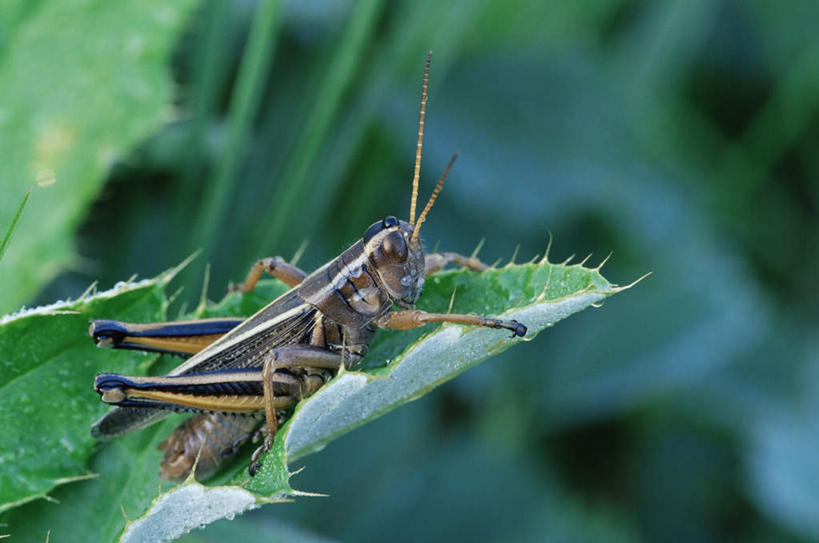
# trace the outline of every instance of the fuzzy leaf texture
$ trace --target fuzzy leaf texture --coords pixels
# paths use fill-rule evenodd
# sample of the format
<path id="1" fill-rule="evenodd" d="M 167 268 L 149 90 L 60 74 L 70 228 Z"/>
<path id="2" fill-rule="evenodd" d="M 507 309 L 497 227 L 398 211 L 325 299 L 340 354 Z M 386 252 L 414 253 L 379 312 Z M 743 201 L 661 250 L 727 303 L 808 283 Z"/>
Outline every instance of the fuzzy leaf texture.
<path id="1" fill-rule="evenodd" d="M 88 431 L 91 424 L 108 409 L 91 389 L 95 374 L 104 371 L 131 374 L 163 374 L 179 363 L 179 358 L 97 349 L 86 332 L 91 319 L 110 318 L 133 322 L 166 320 L 166 289 L 175 269 L 149 281 L 120 284 L 112 290 L 3 318 L 0 328 L 0 349 L 3 371 L 0 380 L 0 426 L 5 430 L 0 449 L 0 532 L 43 541 L 49 531 L 54 542 L 68 538 L 87 541 L 166 541 L 221 518 L 230 518 L 248 509 L 300 494 L 290 487 L 289 462 L 317 450 L 340 435 L 426 393 L 470 367 L 520 341 L 531 341 L 541 330 L 626 288 L 610 284 L 597 269 L 542 261 L 493 269 L 480 274 L 464 270 L 442 271 L 430 277 L 417 307 L 438 312 L 451 311 L 495 316 L 522 321 L 530 330 L 525 338 L 509 338 L 509 332 L 456 325 L 429 325 L 413 331 L 380 331 L 362 365 L 341 374 L 313 396 L 299 403 L 291 419 L 281 428 L 255 479 L 245 474 L 251 446 L 205 486 L 192 479 L 178 486 L 158 480 L 159 445 L 182 419 L 179 415 L 139 432 L 102 444 L 95 444 Z M 229 294 L 220 303 L 200 307 L 194 316 L 248 316 L 287 289 L 284 285 L 273 280 L 263 281 L 250 294 Z"/>

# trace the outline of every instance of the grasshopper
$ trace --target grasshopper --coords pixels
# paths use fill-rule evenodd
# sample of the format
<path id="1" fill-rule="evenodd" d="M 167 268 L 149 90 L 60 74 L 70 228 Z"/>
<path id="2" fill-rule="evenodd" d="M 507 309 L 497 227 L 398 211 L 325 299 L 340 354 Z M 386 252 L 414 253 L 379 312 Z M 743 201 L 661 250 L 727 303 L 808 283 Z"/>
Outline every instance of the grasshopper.
<path id="1" fill-rule="evenodd" d="M 437 197 L 458 154 L 452 156 L 420 215 L 416 216 L 431 51 L 425 65 L 409 216 L 406 222 L 391 215 L 368 226 L 362 239 L 310 275 L 277 257 L 263 259 L 254 264 L 240 290 L 251 291 L 265 271 L 292 288 L 246 320 L 224 319 L 136 325 L 111 321 L 95 321 L 89 330 L 98 345 L 194 355 L 164 377 L 130 377 L 114 374 L 98 374 L 93 385 L 103 402 L 118 406 L 92 425 L 92 435 L 103 440 L 152 424 L 165 416 L 169 410 L 185 410 L 222 415 L 202 415 L 179 428 L 166 443 L 166 462 L 177 460 L 180 467 L 190 462 L 192 446 L 204 449 L 205 437 L 210 431 L 224 430 L 223 439 L 216 439 L 228 453 L 236 449 L 229 439 L 246 440 L 251 423 L 230 428 L 224 417 L 239 414 L 264 415 L 264 443 L 253 453 L 248 470 L 251 476 L 258 471 L 260 455 L 270 449 L 281 418 L 301 399 L 315 393 L 343 367 L 350 368 L 365 355 L 378 328 L 406 330 L 437 322 L 506 329 L 516 336 L 524 336 L 528 329 L 521 323 L 465 314 L 431 313 L 413 308 L 428 275 L 451 263 L 480 272 L 488 268 L 476 258 L 445 252 L 424 255 L 419 232 Z M 164 475 L 173 476 L 176 470 L 167 469 Z"/>

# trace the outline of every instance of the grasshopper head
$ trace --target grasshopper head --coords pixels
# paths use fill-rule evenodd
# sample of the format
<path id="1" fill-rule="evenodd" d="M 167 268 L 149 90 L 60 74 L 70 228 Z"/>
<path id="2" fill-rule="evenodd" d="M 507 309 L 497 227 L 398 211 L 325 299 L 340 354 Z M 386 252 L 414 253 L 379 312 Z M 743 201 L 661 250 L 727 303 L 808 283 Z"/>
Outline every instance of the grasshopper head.
<path id="1" fill-rule="evenodd" d="M 425 261 L 421 241 L 419 235 L 420 229 L 435 201 L 457 156 L 455 152 L 445 169 L 426 205 L 416 221 L 414 217 L 417 197 L 417 184 L 414 182 L 410 216 L 410 222 L 401 221 L 394 216 L 390 216 L 370 226 L 364 236 L 365 251 L 389 294 L 391 301 L 400 307 L 412 307 L 419 296 L 425 280 Z"/>
<path id="2" fill-rule="evenodd" d="M 425 280 L 425 260 L 419 235 L 420 229 L 435 201 L 458 154 L 452 156 L 425 207 L 416 220 L 416 208 L 420 176 L 421 157 L 429 71 L 432 51 L 427 56 L 424 74 L 415 163 L 410 206 L 409 222 L 400 221 L 395 216 L 390 216 L 370 226 L 364 236 L 365 250 L 392 302 L 401 307 L 412 307 L 419 296 Z"/>
<path id="3" fill-rule="evenodd" d="M 400 307 L 411 307 L 419 296 L 424 283 L 425 261 L 420 239 L 413 235 L 414 229 L 410 224 L 393 216 L 389 216 L 371 225 L 367 230 L 363 238 L 365 249 L 374 270 L 393 302 Z"/>

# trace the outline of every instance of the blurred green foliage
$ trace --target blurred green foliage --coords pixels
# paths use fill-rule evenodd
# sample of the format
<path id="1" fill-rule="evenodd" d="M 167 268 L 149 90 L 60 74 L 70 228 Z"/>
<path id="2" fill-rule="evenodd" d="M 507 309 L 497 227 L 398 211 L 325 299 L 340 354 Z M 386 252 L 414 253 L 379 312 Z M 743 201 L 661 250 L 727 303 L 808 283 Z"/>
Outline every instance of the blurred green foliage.
<path id="1" fill-rule="evenodd" d="M 819 368 L 817 267 L 819 263 L 819 115 L 819 4 L 812 0 L 734 1 L 434 2 L 203 1 L 173 57 L 174 116 L 117 163 L 75 237 L 75 266 L 41 291 L 40 302 L 80 294 L 93 279 L 105 286 L 136 273 L 152 277 L 202 245 L 207 253 L 187 276 L 186 298 L 193 304 L 201 284 L 202 262 L 211 262 L 214 298 L 258 256 L 291 255 L 306 238 L 311 241 L 300 265 L 312 270 L 360 235 L 369 223 L 388 213 L 406 215 L 423 59 L 434 48 L 423 177 L 427 192 L 452 151 L 462 155 L 425 229 L 428 244 L 468 253 L 485 236 L 484 259 L 508 258 L 518 243 L 523 260 L 543 251 L 547 229 L 554 233 L 553 257 L 615 251 L 606 276 L 623 283 L 652 270 L 652 278 L 600 311 L 582 313 L 543 336 L 469 372 L 434 393 L 332 443 L 326 450 L 305 460 L 307 469 L 291 481 L 294 487 L 329 493 L 329 499 L 302 499 L 188 536 L 190 541 L 224 539 L 226 534 L 263 533 L 267 525 L 291 524 L 295 533 L 350 540 L 398 539 L 771 541 L 819 539 Z M 34 3 L 32 9 L 10 9 L 0 28 L 3 162 L 18 134 L 8 128 L 8 93 L 42 93 L 42 82 L 6 68 L 22 17 L 49 3 Z M 36 188 L 1 265 L 2 277 L 33 276 L 64 263 L 65 251 L 12 259 L 46 212 L 34 206 L 59 184 Z M 32 56 L 25 66 L 58 88 L 66 73 L 92 81 L 83 97 L 90 105 L 123 93 L 88 67 L 90 51 L 79 50 L 62 60 L 58 70 Z M 2 168 L 0 224 L 7 225 L 32 176 L 12 182 Z M 93 130 L 88 145 L 71 151 L 78 161 L 106 151 Z M 141 112 L 124 104 L 110 111 L 124 130 Z M 70 222 L 51 232 L 68 237 Z M 37 51 L 30 40 L 18 55 Z M 203 211 L 216 193 L 216 211 Z M 62 198 L 50 207 L 61 215 Z"/>
<path id="2" fill-rule="evenodd" d="M 0 136 L 4 160 L 0 160 L 0 216 L 2 221 L 10 220 L 21 197 L 33 186 L 38 187 L 31 199 L 29 211 L 22 219 L 16 241 L 5 256 L 5 270 L 0 298 L 0 311 L 7 313 L 32 299 L 44 283 L 54 278 L 70 261 L 78 262 L 73 236 L 93 200 L 98 197 L 105 175 L 114 160 L 155 131 L 166 116 L 172 88 L 165 69 L 178 31 L 187 20 L 195 1 L 187 0 L 170 5 L 156 0 L 145 2 L 100 2 L 96 0 L 81 0 L 68 2 L 2 2 L 0 6 Z"/>

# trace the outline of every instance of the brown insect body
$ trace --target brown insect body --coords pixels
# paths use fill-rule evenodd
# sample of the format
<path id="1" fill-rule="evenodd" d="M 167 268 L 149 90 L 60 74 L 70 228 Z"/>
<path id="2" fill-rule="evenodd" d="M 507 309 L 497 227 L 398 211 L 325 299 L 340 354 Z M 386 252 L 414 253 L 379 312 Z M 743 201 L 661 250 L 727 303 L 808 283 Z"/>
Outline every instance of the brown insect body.
<path id="1" fill-rule="evenodd" d="M 515 336 L 524 336 L 527 328 L 520 323 L 470 315 L 435 314 L 413 309 L 423 287 L 426 275 L 452 262 L 481 272 L 487 267 L 475 259 L 451 253 L 434 253 L 426 260 L 418 233 L 442 186 L 456 157 L 451 159 L 420 216 L 415 220 L 429 63 L 428 57 L 425 72 L 409 223 L 389 216 L 371 225 L 360 240 L 330 262 L 309 275 L 276 257 L 259 261 L 248 276 L 241 290 L 252 290 L 264 270 L 289 284 L 293 288 L 241 323 L 230 322 L 231 329 L 164 377 L 126 377 L 114 374 L 99 374 L 94 385 L 103 401 L 119 406 L 93 425 L 91 433 L 102 440 L 158 420 L 157 410 L 178 409 L 218 413 L 201 415 L 177 429 L 166 443 L 163 475 L 173 479 L 192 464 L 193 448 L 197 447 L 216 459 L 215 449 L 228 453 L 236 450 L 227 441 L 239 442 L 250 433 L 245 427 L 231 426 L 221 413 L 256 413 L 263 409 L 267 425 L 265 443 L 254 453 L 250 467 L 251 476 L 257 471 L 259 455 L 270 448 L 282 412 L 316 391 L 343 366 L 349 367 L 364 356 L 378 328 L 411 329 L 429 322 L 449 322 L 511 330 Z M 153 325 L 131 325 L 114 321 L 96 321 L 90 331 L 100 346 L 150 349 L 153 341 L 162 346 L 152 350 L 172 351 L 173 335 L 215 334 L 209 325 L 161 323 Z M 215 430 L 225 431 L 217 438 Z"/>
<path id="2" fill-rule="evenodd" d="M 158 446 L 165 453 L 160 463 L 160 475 L 162 479 L 177 481 L 184 480 L 196 465 L 195 477 L 201 481 L 214 475 L 225 460 L 235 455 L 239 449 L 248 439 L 261 422 L 261 418 L 244 415 L 229 415 L 213 413 L 202 413 L 186 420 L 164 441 Z"/>
<path id="3" fill-rule="evenodd" d="M 423 281 L 423 252 L 419 240 L 408 243 L 412 230 L 407 223 L 402 222 L 400 230 L 387 233 L 387 247 L 373 253 L 374 265 L 368 259 L 359 266 L 355 266 L 356 256 L 364 253 L 364 242 L 360 241 L 302 282 L 297 291 L 300 298 L 316 307 L 315 323 L 308 337 L 292 339 L 297 343 L 302 339 L 311 345 L 337 351 L 343 349 L 350 353 L 351 363 L 364 355 L 375 332 L 369 321 L 386 312 L 392 305 L 391 296 L 385 294 L 389 288 L 392 295 L 403 304 L 418 297 Z M 219 413 L 201 413 L 184 422 L 159 446 L 165 453 L 160 465 L 160 477 L 175 481 L 183 480 L 196 464 L 196 479 L 206 479 L 215 473 L 222 462 L 234 455 L 258 425 L 261 419 L 249 416 L 226 415 Z M 390 263 L 401 255 L 410 244 L 412 257 L 405 265 Z M 332 283 L 337 296 L 328 296 L 323 292 L 332 276 L 339 278 Z M 380 229 L 376 222 L 367 231 L 374 234 Z M 338 324 L 347 321 L 360 325 Z M 418 288 L 407 288 L 407 283 Z"/>

